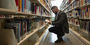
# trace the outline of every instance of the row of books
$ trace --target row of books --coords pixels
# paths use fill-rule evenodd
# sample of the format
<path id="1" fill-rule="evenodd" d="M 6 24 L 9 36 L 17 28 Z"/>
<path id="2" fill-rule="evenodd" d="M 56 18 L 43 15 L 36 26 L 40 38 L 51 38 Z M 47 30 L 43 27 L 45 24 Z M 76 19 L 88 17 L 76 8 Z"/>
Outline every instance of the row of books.
<path id="1" fill-rule="evenodd" d="M 5 19 L 5 24 L 4 28 L 7 29 L 14 29 L 14 31 L 17 41 L 18 42 L 23 39 L 25 35 L 37 28 L 43 25 L 45 23 L 41 20 L 37 19 L 34 19 L 30 20 L 32 19 L 22 18 L 16 18 L 12 19 Z"/>
<path id="2" fill-rule="evenodd" d="M 90 6 L 85 7 L 80 9 L 75 9 L 71 11 L 73 12 L 69 12 L 68 15 L 71 16 L 77 17 L 78 15 L 79 18 L 86 19 L 90 19 Z"/>
<path id="3" fill-rule="evenodd" d="M 90 33 L 90 21 L 80 21 L 80 28 L 85 30 Z"/>
<path id="4" fill-rule="evenodd" d="M 82 6 L 86 4 L 86 3 L 90 3 L 90 0 L 80 0 L 80 5 Z"/>
<path id="5" fill-rule="evenodd" d="M 87 5 L 87 3 L 90 3 L 90 0 L 82 0 L 78 1 L 80 0 L 76 0 L 65 10 L 69 10 L 68 11 L 74 8 L 79 7 L 85 5 Z"/>
<path id="6" fill-rule="evenodd" d="M 16 11 L 21 12 L 29 13 L 41 15 L 49 15 L 49 14 L 42 6 L 37 3 L 33 2 L 30 1 L 32 0 L 6 0 L 8 1 L 4 0 L 0 0 L 0 8 L 11 9 L 12 9 Z"/>
<path id="7" fill-rule="evenodd" d="M 41 4 L 42 3 L 48 10 L 49 8 L 46 1 L 48 0 L 44 1 L 46 0 L 40 0 Z"/>
<path id="8" fill-rule="evenodd" d="M 16 2 L 16 6 L 17 4 L 18 11 L 25 12 L 29 12 L 35 14 L 44 15 L 48 15 L 48 13 L 44 8 L 43 10 L 43 6 L 42 8 L 38 3 L 31 2 L 30 0 L 15 0 Z"/>
<path id="9" fill-rule="evenodd" d="M 83 19 L 90 19 L 90 7 L 85 7 L 81 9 L 81 14 Z"/>
<path id="10" fill-rule="evenodd" d="M 68 22 L 74 25 L 80 25 L 79 20 L 74 18 L 68 18 Z"/>

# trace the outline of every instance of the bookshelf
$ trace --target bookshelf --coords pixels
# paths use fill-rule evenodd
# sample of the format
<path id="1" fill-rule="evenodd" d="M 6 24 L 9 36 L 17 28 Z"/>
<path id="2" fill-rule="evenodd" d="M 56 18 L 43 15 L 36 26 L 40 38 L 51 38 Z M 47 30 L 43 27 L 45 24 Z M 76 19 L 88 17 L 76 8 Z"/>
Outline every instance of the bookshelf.
<path id="1" fill-rule="evenodd" d="M 65 3 L 65 2 L 62 2 L 62 5 L 61 6 L 63 6 L 63 4 L 66 4 L 66 7 L 64 8 L 61 7 L 61 10 L 63 10 L 64 12 L 66 12 L 68 19 L 69 26 L 72 29 L 72 31 L 76 31 L 78 34 L 80 34 L 80 36 L 82 36 L 84 39 L 86 39 L 87 41 L 90 42 L 89 38 L 90 39 L 90 0 L 69 0 L 68 2 L 71 2 L 68 5 L 67 2 Z M 71 31 L 71 30 L 70 31 Z M 90 44 L 89 44 L 90 45 Z"/>
<path id="2" fill-rule="evenodd" d="M 44 5 L 38 0 L 37 0 L 41 5 L 42 6 L 50 13 L 50 11 L 44 6 L 46 5 Z"/>
<path id="3" fill-rule="evenodd" d="M 16 45 L 19 45 L 31 36 L 38 31 L 47 25 L 47 24 L 44 25 L 39 28 L 35 29 L 34 28 L 34 32 L 33 30 L 30 34 L 26 35 L 27 36 Z"/>
<path id="4" fill-rule="evenodd" d="M 48 29 L 47 26 L 48 28 L 48 24 L 44 21 L 47 19 L 51 19 L 52 15 L 51 16 L 51 12 L 48 2 L 45 0 L 41 0 L 46 2 L 42 2 L 39 0 L 33 0 L 35 1 L 31 0 L 10 0 L 4 1 L 6 0 L 0 0 L 0 6 L 1 4 L 0 9 L 0 28 L 3 29 L 8 30 L 8 33 L 11 28 L 13 30 L 10 32 L 14 34 L 10 36 L 13 36 L 9 38 L 13 39 L 12 40 L 12 42 L 8 40 L 7 41 L 6 43 L 8 44 L 9 43 L 11 45 L 17 45 L 15 44 L 20 45 L 21 45 L 25 44 L 26 45 L 25 43 L 30 42 L 28 41 L 33 41 L 31 42 L 39 40 L 40 43 L 40 41 L 45 33 L 46 33 L 46 29 Z M 35 40 L 32 38 L 36 38 L 35 36 L 36 34 L 37 38 L 38 38 L 40 38 Z M 30 44 L 32 45 L 36 44 L 37 42 L 34 43 L 34 44 Z M 8 36 L 10 34 L 7 34 L 7 38 Z M 4 43 L 4 41 L 2 42 L 1 40 L 0 42 Z M 32 39 L 34 40 L 31 40 Z M 16 43 L 13 43 L 14 42 Z"/>
<path id="5" fill-rule="evenodd" d="M 47 32 L 48 28 L 42 33 L 42 34 L 40 38 L 39 39 L 38 41 L 37 39 L 37 43 L 36 41 L 35 45 L 39 45 L 44 36 L 45 36 L 45 32 Z"/>
<path id="6" fill-rule="evenodd" d="M 67 9 L 75 0 L 73 0 L 70 4 L 63 9 L 63 11 Z"/>
<path id="7" fill-rule="evenodd" d="M 67 13 L 73 10 L 78 8 L 82 8 L 90 5 L 90 3 L 87 3 L 82 6 L 77 6 L 73 8 L 68 11 L 65 12 Z"/>
<path id="8" fill-rule="evenodd" d="M 85 45 L 89 45 L 90 44 L 89 41 L 82 37 L 78 32 L 74 31 L 72 31 L 74 30 L 70 28 L 70 32 L 74 35 L 80 39 L 78 40 L 81 40 Z"/>
<path id="9" fill-rule="evenodd" d="M 4 15 L 8 15 L 6 14 L 11 15 L 16 16 L 14 15 L 23 16 L 33 16 L 45 17 L 53 17 L 51 16 L 42 15 L 42 16 L 41 15 L 28 13 L 20 12 L 16 12 L 18 11 L 8 9 L 0 8 L 0 12 L 2 12 L 0 14 Z"/>

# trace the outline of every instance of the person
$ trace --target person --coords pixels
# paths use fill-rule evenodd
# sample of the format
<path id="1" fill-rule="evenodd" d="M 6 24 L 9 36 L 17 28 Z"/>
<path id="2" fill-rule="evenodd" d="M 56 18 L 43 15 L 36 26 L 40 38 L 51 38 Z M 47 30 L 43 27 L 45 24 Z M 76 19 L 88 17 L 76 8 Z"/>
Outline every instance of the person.
<path id="1" fill-rule="evenodd" d="M 49 28 L 49 31 L 54 33 L 57 34 L 57 38 L 59 38 L 54 42 L 57 43 L 62 42 L 63 41 L 62 36 L 66 35 L 65 34 L 65 33 L 69 33 L 69 27 L 67 17 L 66 13 L 65 13 L 57 8 L 57 6 L 53 6 L 51 9 L 54 14 L 55 12 L 55 20 L 54 21 L 50 21 L 49 19 L 48 23 L 53 25 L 53 27 Z"/>

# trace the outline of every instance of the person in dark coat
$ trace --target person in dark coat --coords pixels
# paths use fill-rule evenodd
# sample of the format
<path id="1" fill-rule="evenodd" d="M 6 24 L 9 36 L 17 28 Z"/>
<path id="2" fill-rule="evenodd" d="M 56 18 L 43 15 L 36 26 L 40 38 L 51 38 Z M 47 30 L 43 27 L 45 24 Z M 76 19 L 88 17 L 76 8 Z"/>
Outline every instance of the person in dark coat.
<path id="1" fill-rule="evenodd" d="M 58 35 L 57 36 L 58 40 L 55 41 L 55 43 L 62 42 L 63 41 L 62 36 L 64 36 L 65 33 L 69 33 L 69 27 L 67 17 L 66 13 L 64 13 L 64 12 L 59 10 L 57 7 L 58 6 L 53 6 L 51 9 L 54 14 L 55 12 L 55 20 L 53 21 L 49 21 L 48 23 L 53 25 L 53 27 L 49 28 L 49 31 L 54 33 Z"/>

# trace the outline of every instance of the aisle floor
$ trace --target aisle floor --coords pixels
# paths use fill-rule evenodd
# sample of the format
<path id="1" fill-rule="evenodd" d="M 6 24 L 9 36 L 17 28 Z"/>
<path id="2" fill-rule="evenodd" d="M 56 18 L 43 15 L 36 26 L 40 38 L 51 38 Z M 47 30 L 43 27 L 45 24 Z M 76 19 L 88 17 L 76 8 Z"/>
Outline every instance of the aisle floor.
<path id="1" fill-rule="evenodd" d="M 84 44 L 77 38 L 72 34 L 71 33 L 67 34 L 66 33 L 64 37 L 63 35 L 63 38 L 64 42 L 59 43 L 55 43 L 53 42 L 57 40 L 57 38 L 56 34 L 52 33 L 49 32 L 46 38 L 46 39 L 41 41 L 40 45 L 86 45 Z"/>

